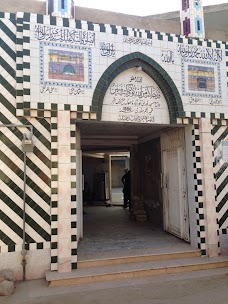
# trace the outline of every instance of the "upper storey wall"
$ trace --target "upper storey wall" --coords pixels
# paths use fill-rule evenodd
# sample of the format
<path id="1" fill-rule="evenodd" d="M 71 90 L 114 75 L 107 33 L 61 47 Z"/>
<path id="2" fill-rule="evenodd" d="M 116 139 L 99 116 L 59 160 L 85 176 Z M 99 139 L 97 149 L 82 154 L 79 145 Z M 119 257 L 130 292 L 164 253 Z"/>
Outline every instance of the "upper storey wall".
<path id="1" fill-rule="evenodd" d="M 152 16 L 147 16 L 143 17 L 124 14 L 80 7 L 76 6 L 76 19 L 81 20 L 90 21 L 96 23 L 103 23 L 136 28 L 176 34 L 180 35 L 180 24 L 179 13 L 176 12 Z M 223 29 L 221 25 L 215 27 L 215 23 L 214 20 L 222 20 L 219 15 L 224 14 L 223 6 L 226 11 L 228 7 L 228 5 L 223 5 L 205 7 L 205 18 L 206 38 L 215 40 L 228 41 L 228 34 L 227 27 Z M 14 0 L 0 0 L 0 11 L 13 13 L 20 12 L 26 12 L 45 15 L 46 13 L 46 6 L 45 2 L 33 0 L 22 0 L 18 2 Z"/>
<path id="2" fill-rule="evenodd" d="M 24 12 L 40 14 L 46 14 L 46 2 L 34 0 L 22 0 L 18 1 L 12 0 L 0 0 L 0 11 L 3 12 L 15 13 L 18 12 Z"/>

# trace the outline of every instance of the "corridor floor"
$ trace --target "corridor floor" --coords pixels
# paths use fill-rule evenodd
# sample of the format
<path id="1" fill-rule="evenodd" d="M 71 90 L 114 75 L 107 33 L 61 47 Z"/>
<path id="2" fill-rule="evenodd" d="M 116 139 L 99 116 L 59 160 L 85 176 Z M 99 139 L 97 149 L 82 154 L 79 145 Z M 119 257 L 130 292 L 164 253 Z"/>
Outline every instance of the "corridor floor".
<path id="1" fill-rule="evenodd" d="M 78 253 L 80 258 L 99 256 L 108 256 L 113 254 L 122 252 L 126 253 L 135 251 L 136 253 L 143 250 L 144 253 L 155 252 L 159 250 L 176 250 L 176 248 L 181 248 L 181 250 L 187 250 L 192 248 L 189 244 L 178 238 L 170 234 L 165 232 L 159 227 L 153 227 L 153 225 L 149 223 L 142 223 L 134 221 L 130 218 L 128 209 L 124 209 L 121 207 L 114 206 L 110 207 L 100 206 L 89 206 L 84 209 L 86 213 L 83 217 L 84 225 L 84 238 L 79 243 Z"/>

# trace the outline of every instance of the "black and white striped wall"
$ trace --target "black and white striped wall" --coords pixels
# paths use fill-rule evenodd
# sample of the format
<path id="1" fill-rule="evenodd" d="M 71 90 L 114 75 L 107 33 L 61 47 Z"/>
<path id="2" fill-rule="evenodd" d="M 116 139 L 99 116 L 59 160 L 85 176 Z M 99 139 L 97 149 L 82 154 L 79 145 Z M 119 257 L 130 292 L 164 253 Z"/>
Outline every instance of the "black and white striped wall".
<path id="1" fill-rule="evenodd" d="M 45 252 L 48 261 L 51 237 L 50 220 L 51 184 L 51 163 L 50 159 L 51 153 L 51 123 L 50 118 L 16 118 L 16 66 L 23 63 L 19 55 L 20 51 L 16 46 L 18 35 L 15 18 L 14 14 L 9 14 L 8 18 L 0 19 L 0 61 L 1 65 L 0 84 L 0 160 L 0 172 L 1 176 L 0 183 L 0 246 L 1 260 L 0 264 L 6 262 L 5 256 L 9 253 L 12 255 L 20 254 L 23 242 L 23 199 L 24 177 L 24 156 L 21 146 L 24 133 L 29 133 L 31 125 L 33 129 L 34 153 L 27 153 L 26 168 L 26 232 L 25 237 L 26 245 L 26 249 L 32 252 L 38 252 L 35 258 L 42 257 L 41 251 Z M 20 263 L 17 267 L 19 267 L 16 277 L 21 278 Z M 31 277 L 36 276 L 33 269 L 28 276 Z M 6 127 L 9 125 L 15 125 L 15 127 Z M 11 256 L 8 256 L 8 262 Z"/>
<path id="2" fill-rule="evenodd" d="M 222 140 L 228 140 L 228 128 L 225 121 L 218 121 L 217 125 L 214 126 L 212 130 L 213 141 L 214 153 L 214 170 L 216 187 L 216 191 L 217 209 L 219 230 L 221 250 L 222 253 L 228 253 L 228 163 L 224 163 L 223 159 L 222 150 Z"/>

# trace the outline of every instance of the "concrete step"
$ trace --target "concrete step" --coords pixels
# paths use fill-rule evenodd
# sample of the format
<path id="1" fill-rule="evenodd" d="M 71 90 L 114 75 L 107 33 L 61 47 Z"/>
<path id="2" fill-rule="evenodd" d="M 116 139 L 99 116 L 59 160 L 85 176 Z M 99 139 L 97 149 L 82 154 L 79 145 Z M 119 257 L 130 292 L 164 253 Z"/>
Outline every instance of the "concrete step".
<path id="1" fill-rule="evenodd" d="M 220 256 L 215 258 L 199 257 L 187 258 L 163 260 L 157 261 L 152 261 L 133 263 L 124 264 L 109 266 L 94 267 L 75 270 L 69 273 L 47 272 L 45 276 L 49 286 L 59 286 L 80 284 L 87 283 L 92 283 L 106 281 L 126 279 L 157 275 L 170 274 L 202 270 L 220 268 L 224 267 L 228 267 L 228 256 Z"/>
<path id="2" fill-rule="evenodd" d="M 195 257 L 200 257 L 201 253 L 200 250 L 194 248 L 189 246 L 186 249 L 184 246 L 180 246 L 176 248 L 168 247 L 170 248 L 160 248 L 159 250 L 149 249 L 134 250 L 118 251 L 110 253 L 103 252 L 103 253 L 99 252 L 99 259 L 97 254 L 85 254 L 81 259 L 79 254 L 78 269 L 104 266 L 134 263 L 152 261 L 172 259 L 188 258 Z"/>

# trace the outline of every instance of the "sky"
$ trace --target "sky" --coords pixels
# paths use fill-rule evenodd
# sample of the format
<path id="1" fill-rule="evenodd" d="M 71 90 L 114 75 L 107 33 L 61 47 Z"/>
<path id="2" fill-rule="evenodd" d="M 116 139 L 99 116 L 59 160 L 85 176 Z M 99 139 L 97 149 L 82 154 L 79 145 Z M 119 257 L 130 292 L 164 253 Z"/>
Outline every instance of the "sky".
<path id="1" fill-rule="evenodd" d="M 137 1 L 131 0 L 75 0 L 76 6 L 80 6 L 85 7 L 99 9 L 116 12 L 140 16 L 144 16 L 151 15 L 179 10 L 180 6 L 181 0 L 141 0 Z M 219 4 L 224 3 L 228 3 L 228 0 L 203 0 L 203 6 Z M 44 1 L 46 0 L 39 0 Z"/>

